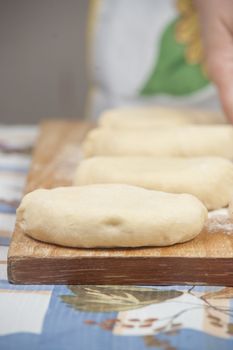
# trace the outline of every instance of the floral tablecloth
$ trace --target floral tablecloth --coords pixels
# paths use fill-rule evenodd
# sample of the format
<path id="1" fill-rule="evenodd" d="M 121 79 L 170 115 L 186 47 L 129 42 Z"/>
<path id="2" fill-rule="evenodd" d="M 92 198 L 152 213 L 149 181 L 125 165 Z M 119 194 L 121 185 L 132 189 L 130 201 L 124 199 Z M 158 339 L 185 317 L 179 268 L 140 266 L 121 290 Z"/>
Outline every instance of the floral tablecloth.
<path id="1" fill-rule="evenodd" d="M 0 350 L 17 349 L 29 350 L 109 349 L 120 349 L 139 350 L 148 348 L 170 350 L 200 350 L 205 349 L 218 350 L 233 349 L 233 288 L 207 286 L 168 286 L 164 287 L 154 286 L 66 286 L 36 286 L 10 285 L 7 280 L 7 252 L 15 220 L 15 210 L 21 198 L 26 176 L 30 165 L 31 151 L 37 135 L 37 128 L 28 126 L 22 127 L 12 127 L 0 126 Z"/>

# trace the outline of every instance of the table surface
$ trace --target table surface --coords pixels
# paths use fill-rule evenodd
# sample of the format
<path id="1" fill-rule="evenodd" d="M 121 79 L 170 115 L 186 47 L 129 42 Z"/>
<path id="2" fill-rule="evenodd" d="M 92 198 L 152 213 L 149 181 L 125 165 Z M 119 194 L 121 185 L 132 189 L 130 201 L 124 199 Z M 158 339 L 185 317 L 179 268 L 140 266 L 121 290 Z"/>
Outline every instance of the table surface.
<path id="1" fill-rule="evenodd" d="M 9 284 L 7 280 L 7 266 L 6 262 L 8 247 L 15 220 L 15 211 L 21 198 L 28 169 L 30 165 L 31 153 L 37 134 L 37 128 L 28 126 L 22 127 L 15 126 L 11 127 L 0 126 L 0 316 L 0 349 L 44 349 L 52 350 L 83 349 L 130 349 L 135 350 L 148 348 L 169 350 L 206 349 L 233 349 L 233 288 L 209 286 L 168 286 L 164 287 L 148 286 L 80 286 L 76 285 L 44 286 L 22 286 Z"/>

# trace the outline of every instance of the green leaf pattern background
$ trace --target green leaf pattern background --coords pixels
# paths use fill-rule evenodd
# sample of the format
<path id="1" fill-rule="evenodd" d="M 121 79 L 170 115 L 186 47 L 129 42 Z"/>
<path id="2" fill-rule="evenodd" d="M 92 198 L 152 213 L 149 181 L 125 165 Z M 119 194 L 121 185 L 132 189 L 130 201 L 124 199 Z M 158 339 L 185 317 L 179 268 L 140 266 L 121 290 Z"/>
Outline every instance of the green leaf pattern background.
<path id="1" fill-rule="evenodd" d="M 206 87 L 210 82 L 204 74 L 201 64 L 189 64 L 186 59 L 185 54 L 185 44 L 177 43 L 175 36 L 175 28 L 179 18 L 178 18 L 169 24 L 162 35 L 160 43 L 160 50 L 157 61 L 147 81 L 139 93 L 143 96 L 150 96 L 158 94 L 168 94 L 176 96 L 188 95 Z"/>

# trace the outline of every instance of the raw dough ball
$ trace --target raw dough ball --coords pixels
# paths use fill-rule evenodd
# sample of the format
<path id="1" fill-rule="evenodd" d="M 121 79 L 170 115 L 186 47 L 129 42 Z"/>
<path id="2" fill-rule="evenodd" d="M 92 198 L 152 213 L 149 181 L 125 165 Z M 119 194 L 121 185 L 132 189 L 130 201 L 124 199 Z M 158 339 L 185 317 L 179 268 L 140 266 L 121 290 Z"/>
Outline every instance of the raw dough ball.
<path id="1" fill-rule="evenodd" d="M 216 209 L 227 206 L 233 193 L 233 163 L 227 159 L 216 157 L 176 158 L 136 157 L 96 157 L 84 160 L 78 166 L 74 181 L 74 185 L 80 185 L 112 183 L 121 183 L 139 186 L 149 189 L 174 193 L 189 193 L 199 198 L 205 205 L 210 210 Z"/>
<path id="2" fill-rule="evenodd" d="M 84 153 L 86 157 L 97 155 L 105 156 L 109 155 L 118 156 L 179 156 L 183 157 L 198 156 L 218 156 L 226 158 L 233 159 L 233 126 L 229 125 L 199 126 L 189 125 L 176 127 L 149 129 L 136 129 L 132 130 L 128 129 L 115 130 L 106 128 L 98 128 L 89 132 L 83 144 Z"/>
<path id="3" fill-rule="evenodd" d="M 104 111 L 99 120 L 99 125 L 116 129 L 127 128 L 148 128 L 162 126 L 178 125 L 181 124 L 202 123 L 222 123 L 226 122 L 222 114 L 215 112 L 211 112 L 202 110 L 184 109 L 176 109 L 161 107 L 137 107 L 132 108 L 121 108 Z"/>
<path id="4" fill-rule="evenodd" d="M 143 188 L 125 185 L 91 185 L 89 186 L 56 188 L 51 190 L 40 189 L 26 195 L 17 211 L 17 218 L 24 232 L 34 238 L 43 241 L 60 245 L 74 247 L 129 247 L 152 246 L 163 246 L 188 241 L 200 233 L 207 217 L 207 210 L 197 198 L 188 194 L 171 194 L 143 189 Z"/>

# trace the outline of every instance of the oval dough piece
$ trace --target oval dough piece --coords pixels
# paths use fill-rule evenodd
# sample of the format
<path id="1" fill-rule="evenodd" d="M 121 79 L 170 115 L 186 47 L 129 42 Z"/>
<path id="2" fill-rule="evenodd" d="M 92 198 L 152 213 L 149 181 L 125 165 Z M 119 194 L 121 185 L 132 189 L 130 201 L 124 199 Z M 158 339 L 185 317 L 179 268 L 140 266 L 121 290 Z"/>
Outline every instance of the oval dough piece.
<path id="1" fill-rule="evenodd" d="M 202 110 L 184 109 L 174 109 L 162 107 L 140 107 L 136 108 L 120 108 L 108 110 L 102 113 L 99 120 L 98 124 L 104 127 L 115 128 L 119 129 L 124 128 L 147 128 L 163 126 L 179 125 L 183 124 L 202 123 L 210 124 L 217 123 L 222 123 L 226 122 L 222 114 L 215 112 L 211 112 Z"/>
<path id="2" fill-rule="evenodd" d="M 133 157 L 95 157 L 89 159 L 83 160 L 78 167 L 75 175 L 74 184 L 79 185 L 114 183 L 121 183 L 139 186 L 149 189 L 174 193 L 188 193 L 193 195 L 200 199 L 210 211 L 212 210 L 227 206 L 233 194 L 233 163 L 227 159 L 216 157 L 179 158 Z"/>
<path id="3" fill-rule="evenodd" d="M 51 190 L 40 189 L 25 195 L 17 212 L 17 218 L 23 232 L 38 240 L 70 247 L 129 247 L 152 246 L 164 246 L 187 241 L 193 238 L 200 233 L 207 217 L 207 210 L 196 197 L 186 194 L 179 195 L 153 191 L 137 187 L 125 185 L 92 185 L 88 186 L 56 188 Z"/>
<path id="4" fill-rule="evenodd" d="M 171 127 L 167 128 L 132 130 L 126 129 L 116 130 L 105 128 L 98 128 L 90 131 L 83 143 L 83 150 L 86 157 L 97 155 L 104 156 L 112 155 L 115 156 L 179 156 L 183 157 L 202 156 L 218 156 L 226 158 L 233 159 L 233 126 L 229 125 L 200 126 L 190 125 L 189 126 Z"/>

